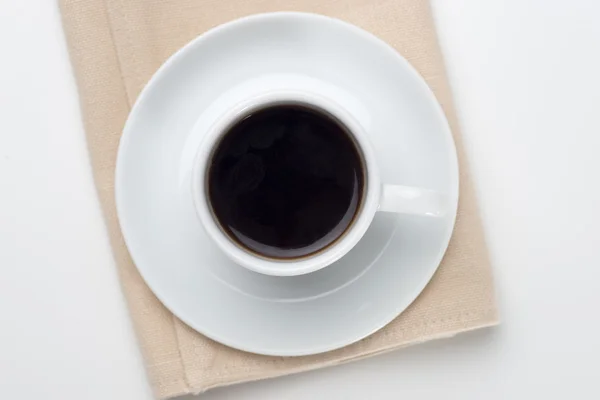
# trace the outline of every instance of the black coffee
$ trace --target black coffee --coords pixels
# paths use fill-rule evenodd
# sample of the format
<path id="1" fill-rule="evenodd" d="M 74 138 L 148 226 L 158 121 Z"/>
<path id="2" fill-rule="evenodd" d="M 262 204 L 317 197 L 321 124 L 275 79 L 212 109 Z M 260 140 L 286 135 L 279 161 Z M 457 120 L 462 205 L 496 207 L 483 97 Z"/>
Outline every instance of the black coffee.
<path id="1" fill-rule="evenodd" d="M 263 256 L 279 258 L 295 258 L 317 252 L 338 239 L 352 222 L 361 202 L 364 182 L 362 161 L 354 141 L 344 126 L 329 114 L 305 106 L 293 105 L 277 105 L 255 111 L 231 126 L 215 149 L 208 175 L 209 200 L 215 217 L 223 229 L 240 245 Z"/>

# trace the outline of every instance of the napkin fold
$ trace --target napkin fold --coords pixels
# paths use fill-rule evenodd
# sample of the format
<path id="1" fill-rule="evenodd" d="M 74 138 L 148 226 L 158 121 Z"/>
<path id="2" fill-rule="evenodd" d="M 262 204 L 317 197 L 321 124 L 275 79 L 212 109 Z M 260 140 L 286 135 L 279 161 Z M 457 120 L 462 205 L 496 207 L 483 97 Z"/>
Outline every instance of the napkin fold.
<path id="1" fill-rule="evenodd" d="M 77 83 L 94 178 L 128 306 L 144 357 L 149 379 L 158 398 L 164 399 L 230 384 L 273 377 L 352 361 L 418 343 L 496 324 L 497 320 L 491 271 L 471 180 L 454 111 L 429 5 L 426 0 L 352 0 L 338 1 L 308 0 L 59 0 L 66 37 Z M 444 109 L 454 135 L 460 164 L 460 197 L 457 221 L 451 242 L 439 269 L 425 290 L 409 308 L 386 327 L 368 338 L 342 349 L 318 355 L 302 357 L 270 357 L 246 353 L 219 344 L 199 334 L 180 321 L 159 302 L 141 278 L 127 251 L 117 220 L 114 196 L 115 161 L 121 132 L 131 107 L 144 85 L 161 64 L 179 48 L 200 34 L 220 24 L 249 14 L 282 10 L 314 12 L 342 19 L 370 31 L 396 48 L 424 77 Z"/>

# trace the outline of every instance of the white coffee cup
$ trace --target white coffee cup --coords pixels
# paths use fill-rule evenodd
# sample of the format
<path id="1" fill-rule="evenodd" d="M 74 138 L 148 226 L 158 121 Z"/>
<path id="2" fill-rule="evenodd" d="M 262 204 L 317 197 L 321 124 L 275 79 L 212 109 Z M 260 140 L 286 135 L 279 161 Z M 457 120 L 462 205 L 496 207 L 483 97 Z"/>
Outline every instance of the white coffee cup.
<path id="1" fill-rule="evenodd" d="M 422 188 L 381 183 L 376 157 L 367 133 L 351 114 L 333 100 L 316 94 L 295 90 L 277 90 L 254 96 L 236 105 L 218 119 L 203 137 L 196 154 L 192 175 L 192 193 L 197 214 L 203 226 L 218 247 L 234 262 L 250 270 L 267 275 L 282 276 L 300 275 L 316 271 L 333 263 L 345 255 L 359 242 L 372 222 L 377 211 L 421 215 L 427 217 L 443 216 L 449 208 L 447 197 L 442 193 Z M 351 224 L 340 237 L 324 248 L 307 256 L 290 259 L 277 259 L 259 255 L 243 247 L 231 238 L 220 226 L 213 214 L 207 192 L 207 174 L 214 148 L 219 142 L 223 134 L 237 121 L 256 110 L 270 106 L 295 104 L 306 105 L 323 111 L 331 115 L 342 123 L 352 135 L 362 154 L 365 172 L 365 179 L 361 204 Z"/>

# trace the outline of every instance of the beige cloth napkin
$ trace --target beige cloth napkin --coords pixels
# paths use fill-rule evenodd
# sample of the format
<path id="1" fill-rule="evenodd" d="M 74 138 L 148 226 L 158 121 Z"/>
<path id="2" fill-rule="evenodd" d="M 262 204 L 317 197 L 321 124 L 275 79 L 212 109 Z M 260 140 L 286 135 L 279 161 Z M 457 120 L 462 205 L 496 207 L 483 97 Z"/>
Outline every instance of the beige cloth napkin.
<path id="1" fill-rule="evenodd" d="M 195 393 L 219 386 L 271 377 L 338 364 L 465 331 L 497 324 L 492 278 L 471 180 L 465 158 L 428 2 L 424 0 L 347 0 L 343 1 L 303 0 L 60 0 L 64 27 L 77 81 L 94 176 L 123 287 L 145 360 L 148 374 L 157 398 L 168 398 L 188 393 Z M 171 54 L 196 36 L 217 25 L 248 14 L 280 10 L 293 10 L 315 12 L 343 19 L 374 33 L 392 45 L 413 64 L 431 86 L 444 109 L 452 127 L 461 165 L 459 212 L 453 237 L 441 267 L 419 298 L 399 317 L 379 332 L 351 346 L 324 354 L 304 357 L 269 357 L 249 354 L 220 345 L 190 329 L 161 305 L 142 280 L 128 254 L 118 224 L 113 193 L 115 160 L 121 131 L 131 106 L 148 79 Z"/>

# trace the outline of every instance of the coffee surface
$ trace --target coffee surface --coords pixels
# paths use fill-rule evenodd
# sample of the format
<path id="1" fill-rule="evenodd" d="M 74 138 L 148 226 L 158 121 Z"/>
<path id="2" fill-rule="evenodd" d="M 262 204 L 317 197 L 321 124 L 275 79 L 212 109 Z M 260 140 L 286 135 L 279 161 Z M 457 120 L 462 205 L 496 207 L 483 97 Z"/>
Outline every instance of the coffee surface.
<path id="1" fill-rule="evenodd" d="M 213 152 L 207 178 L 210 205 L 215 218 L 227 234 L 237 243 L 253 252 L 267 257 L 282 258 L 297 258 L 316 252 L 328 246 L 343 234 L 351 223 L 360 206 L 363 190 L 363 165 L 354 141 L 344 126 L 328 114 L 305 106 L 293 105 L 278 105 L 255 111 L 231 126 L 225 133 Z"/>

